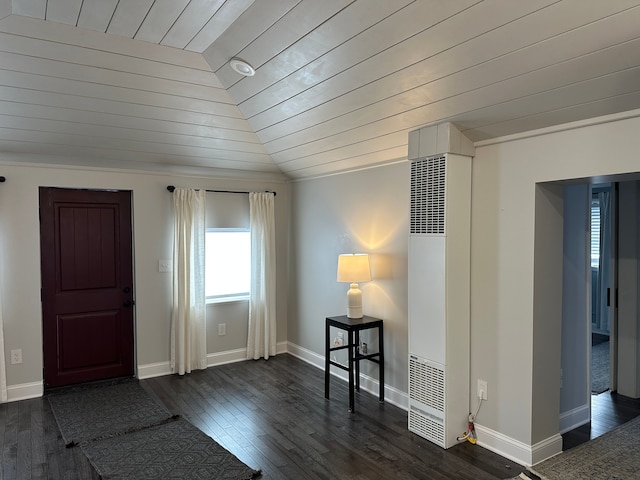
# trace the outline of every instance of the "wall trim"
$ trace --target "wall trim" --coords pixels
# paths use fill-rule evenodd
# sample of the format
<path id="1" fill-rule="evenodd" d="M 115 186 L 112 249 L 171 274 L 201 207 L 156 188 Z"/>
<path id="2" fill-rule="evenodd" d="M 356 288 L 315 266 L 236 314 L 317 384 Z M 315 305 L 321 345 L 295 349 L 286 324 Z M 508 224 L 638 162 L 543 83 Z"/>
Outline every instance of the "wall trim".
<path id="1" fill-rule="evenodd" d="M 44 392 L 43 380 L 37 382 L 33 382 L 8 386 L 7 389 L 7 402 L 12 402 L 42 397 Z"/>
<path id="2" fill-rule="evenodd" d="M 475 424 L 478 439 L 477 444 L 502 456 L 528 467 L 533 465 L 562 452 L 562 437 L 557 434 L 533 445 L 528 445 L 484 426 Z"/>
<path id="3" fill-rule="evenodd" d="M 212 180 L 234 180 L 250 182 L 259 182 L 283 184 L 289 183 L 289 179 L 280 172 L 253 172 L 248 170 L 226 169 L 215 167 L 202 167 L 194 166 L 188 167 L 166 166 L 155 164 L 151 166 L 144 163 L 138 163 L 110 161 L 108 165 L 99 163 L 87 166 L 82 157 L 64 157 L 56 155 L 5 153 L 0 161 L 0 165 L 33 168 L 46 168 L 98 172 L 175 177 L 185 177 L 206 178 Z"/>
<path id="4" fill-rule="evenodd" d="M 7 402 L 12 402 L 42 397 L 44 393 L 43 381 L 34 382 L 7 386 Z M 218 352 L 207 355 L 207 367 L 227 364 L 246 360 L 246 348 L 222 352 Z M 137 369 L 137 379 L 145 379 L 168 375 L 172 374 L 169 361 L 138 365 Z M 287 342 L 277 342 L 276 349 L 277 354 L 287 353 Z"/>
<path id="5" fill-rule="evenodd" d="M 562 434 L 588 423 L 590 420 L 590 408 L 589 404 L 586 404 L 560 414 L 560 434 Z"/>
<path id="6" fill-rule="evenodd" d="M 247 348 L 241 348 L 232 350 L 221 352 L 212 353 L 207 355 L 207 366 L 210 367 L 227 364 L 234 363 L 247 360 Z"/>
<path id="7" fill-rule="evenodd" d="M 497 137 L 485 140 L 474 142 L 474 147 L 481 147 L 524 139 L 572 130 L 592 126 L 614 122 L 635 118 L 640 116 L 640 109 L 633 110 L 607 115 L 576 121 L 558 125 L 528 131 L 505 136 Z"/>
<path id="8" fill-rule="evenodd" d="M 370 165 L 353 167 L 333 172 L 325 173 L 290 179 L 290 183 L 296 183 L 300 182 L 320 179 L 333 176 L 348 174 L 356 172 L 394 165 L 400 163 L 407 163 L 409 159 L 405 156 L 402 157 L 385 160 Z"/>
<path id="9" fill-rule="evenodd" d="M 211 353 L 207 354 L 207 367 L 211 367 L 248 360 L 246 354 L 246 348 L 241 348 L 227 351 Z M 167 375 L 171 375 L 172 373 L 169 361 L 147 364 L 138 366 L 138 373 L 137 378 L 144 379 Z M 276 354 L 287 353 L 287 342 L 278 342 L 276 345 Z"/>
<path id="10" fill-rule="evenodd" d="M 288 353 L 323 371 L 325 367 L 325 357 L 293 343 L 288 342 Z M 389 403 L 398 407 L 406 411 L 408 410 L 408 397 L 407 393 L 385 384 L 385 403 Z M 361 381 L 360 385 L 361 389 L 377 397 L 379 390 L 379 380 L 361 373 Z M 348 375 L 346 371 L 338 369 L 331 369 L 331 375 L 348 383 Z"/>
<path id="11" fill-rule="evenodd" d="M 143 379 L 152 378 L 171 374 L 170 362 L 161 362 L 153 363 L 149 364 L 139 365 L 137 369 L 137 379 Z"/>

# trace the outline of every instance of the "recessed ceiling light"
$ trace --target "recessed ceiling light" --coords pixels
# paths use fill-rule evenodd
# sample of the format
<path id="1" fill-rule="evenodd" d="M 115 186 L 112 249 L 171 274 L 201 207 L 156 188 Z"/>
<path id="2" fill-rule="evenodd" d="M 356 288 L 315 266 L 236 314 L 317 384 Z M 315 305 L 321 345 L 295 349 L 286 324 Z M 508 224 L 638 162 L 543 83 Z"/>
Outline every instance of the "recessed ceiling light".
<path id="1" fill-rule="evenodd" d="M 255 70 L 250 64 L 243 60 L 239 58 L 235 57 L 230 60 L 230 65 L 233 70 L 240 74 L 244 76 L 252 76 L 255 74 Z"/>

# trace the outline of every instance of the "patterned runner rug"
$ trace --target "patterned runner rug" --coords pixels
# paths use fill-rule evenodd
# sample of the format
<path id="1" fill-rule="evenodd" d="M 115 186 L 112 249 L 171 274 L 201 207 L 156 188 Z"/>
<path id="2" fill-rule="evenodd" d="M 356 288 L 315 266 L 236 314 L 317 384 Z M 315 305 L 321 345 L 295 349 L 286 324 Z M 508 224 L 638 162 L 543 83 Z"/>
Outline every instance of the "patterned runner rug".
<path id="1" fill-rule="evenodd" d="M 627 480 L 640 478 L 640 416 L 602 436 L 571 449 L 536 465 L 530 470 L 545 480 L 582 480 L 586 479 L 595 480 Z"/>
<path id="2" fill-rule="evenodd" d="M 247 466 L 235 456 L 186 420 L 174 416 L 163 406 L 154 401 L 140 385 L 137 380 L 120 381 L 75 387 L 47 395 L 50 404 L 63 437 L 68 447 L 79 445 L 102 479 L 164 479 L 168 478 L 195 479 L 249 480 L 259 478 L 261 473 Z"/>
<path id="3" fill-rule="evenodd" d="M 592 394 L 599 394 L 609 390 L 610 369 L 609 358 L 609 351 L 610 345 L 608 341 L 592 346 L 591 361 L 591 374 Z"/>
<path id="4" fill-rule="evenodd" d="M 79 443 L 118 435 L 160 423 L 171 418 L 171 413 L 163 406 L 154 401 L 140 385 L 136 379 L 116 380 L 65 388 L 59 393 L 50 393 L 47 397 L 65 442 L 69 447 Z"/>

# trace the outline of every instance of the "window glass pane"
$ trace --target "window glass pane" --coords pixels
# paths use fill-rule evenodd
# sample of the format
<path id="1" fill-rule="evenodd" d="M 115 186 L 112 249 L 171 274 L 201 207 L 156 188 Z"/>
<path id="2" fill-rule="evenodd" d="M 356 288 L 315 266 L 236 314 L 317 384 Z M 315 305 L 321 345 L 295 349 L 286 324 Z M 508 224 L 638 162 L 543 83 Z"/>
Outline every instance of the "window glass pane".
<path id="1" fill-rule="evenodd" d="M 592 200 L 591 205 L 591 266 L 594 268 L 599 268 L 600 246 L 600 208 L 599 201 L 597 198 Z"/>
<path id="2" fill-rule="evenodd" d="M 208 229 L 206 233 L 206 242 L 205 291 L 207 297 L 231 296 L 248 294 L 250 289 L 250 231 Z"/>

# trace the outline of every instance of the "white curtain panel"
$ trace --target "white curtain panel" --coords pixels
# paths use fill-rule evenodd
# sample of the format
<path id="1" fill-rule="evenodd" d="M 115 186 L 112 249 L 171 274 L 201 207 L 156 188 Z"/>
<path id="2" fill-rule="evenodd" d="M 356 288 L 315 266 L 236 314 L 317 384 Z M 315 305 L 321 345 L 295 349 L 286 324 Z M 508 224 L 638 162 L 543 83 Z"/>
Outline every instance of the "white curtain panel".
<path id="1" fill-rule="evenodd" d="M 276 355 L 276 278 L 274 194 L 264 192 L 252 192 L 249 194 L 250 202 L 251 258 L 251 282 L 247 355 L 248 359 L 268 358 Z"/>
<path id="2" fill-rule="evenodd" d="M 174 205 L 174 215 L 173 308 L 171 328 L 171 367 L 173 372 L 182 375 L 196 369 L 205 369 L 207 365 L 206 352 L 206 310 L 205 287 L 205 214 L 206 194 L 204 190 L 197 190 L 176 188 L 173 193 Z"/>
<path id="3" fill-rule="evenodd" d="M 8 398 L 7 390 L 6 375 L 5 355 L 4 338 L 4 332 L 2 310 L 2 303 L 0 297 L 0 402 L 6 402 Z"/>

